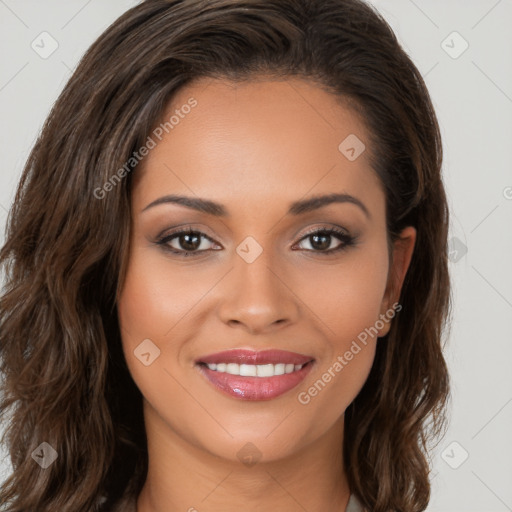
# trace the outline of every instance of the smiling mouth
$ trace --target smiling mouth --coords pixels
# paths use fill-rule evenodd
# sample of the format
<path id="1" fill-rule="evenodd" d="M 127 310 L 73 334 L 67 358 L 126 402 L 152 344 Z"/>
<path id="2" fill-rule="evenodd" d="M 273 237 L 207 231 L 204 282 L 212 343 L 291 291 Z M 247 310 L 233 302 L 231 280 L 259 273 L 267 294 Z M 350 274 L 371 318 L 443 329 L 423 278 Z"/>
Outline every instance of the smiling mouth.
<path id="1" fill-rule="evenodd" d="M 282 395 L 295 387 L 302 382 L 310 371 L 314 363 L 314 358 L 297 353 L 278 350 L 255 351 L 239 349 L 212 354 L 197 360 L 195 365 L 199 370 L 201 374 L 214 388 L 231 397 L 244 400 L 269 400 Z"/>

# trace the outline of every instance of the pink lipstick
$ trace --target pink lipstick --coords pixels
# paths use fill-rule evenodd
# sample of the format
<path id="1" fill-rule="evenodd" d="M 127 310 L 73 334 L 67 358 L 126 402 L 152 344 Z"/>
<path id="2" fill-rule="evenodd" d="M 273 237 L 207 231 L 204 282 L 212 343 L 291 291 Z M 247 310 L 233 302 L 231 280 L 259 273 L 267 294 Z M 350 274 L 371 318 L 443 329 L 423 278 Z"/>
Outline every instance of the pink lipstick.
<path id="1" fill-rule="evenodd" d="M 295 387 L 304 380 L 311 369 L 314 358 L 293 352 L 278 350 L 272 350 L 256 351 L 244 349 L 235 349 L 208 355 L 196 360 L 196 364 L 203 376 L 216 388 L 230 396 L 244 400 L 268 400 L 278 397 Z"/>

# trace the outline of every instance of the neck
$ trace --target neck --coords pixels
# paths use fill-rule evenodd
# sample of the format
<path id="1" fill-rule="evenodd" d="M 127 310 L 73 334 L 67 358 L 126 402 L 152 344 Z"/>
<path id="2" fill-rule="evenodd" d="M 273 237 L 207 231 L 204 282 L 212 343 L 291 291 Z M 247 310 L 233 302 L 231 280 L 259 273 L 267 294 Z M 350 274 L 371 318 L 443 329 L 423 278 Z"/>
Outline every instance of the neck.
<path id="1" fill-rule="evenodd" d="M 168 426 L 145 400 L 144 412 L 148 445 L 148 471 L 146 481 L 137 501 L 137 512 L 167 512 L 171 510 L 198 512 L 206 509 L 210 512 L 226 512 L 228 503 L 231 510 L 278 510 L 282 512 L 295 512 L 299 510 L 322 510 L 345 511 L 350 493 L 343 465 L 342 441 L 343 437 L 343 416 L 321 437 L 295 454 L 280 460 L 242 464 L 237 457 L 233 460 L 222 458 L 186 441 Z"/>

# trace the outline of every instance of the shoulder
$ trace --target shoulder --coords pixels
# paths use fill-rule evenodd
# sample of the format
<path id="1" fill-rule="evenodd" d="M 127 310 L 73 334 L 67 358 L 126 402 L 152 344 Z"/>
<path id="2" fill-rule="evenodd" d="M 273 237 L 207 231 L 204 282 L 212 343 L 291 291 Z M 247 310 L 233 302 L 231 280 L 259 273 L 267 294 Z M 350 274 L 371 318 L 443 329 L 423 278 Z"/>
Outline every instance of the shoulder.
<path id="1" fill-rule="evenodd" d="M 109 509 L 109 512 L 136 512 L 137 507 L 135 498 L 129 495 L 125 495 L 122 499 L 118 501 L 113 507 Z M 96 507 L 95 512 L 99 512 L 103 510 L 101 506 L 107 499 L 101 495 L 96 502 Z"/>
<path id="2" fill-rule="evenodd" d="M 365 512 L 365 510 L 360 502 L 354 494 L 351 494 L 347 505 L 346 512 Z"/>

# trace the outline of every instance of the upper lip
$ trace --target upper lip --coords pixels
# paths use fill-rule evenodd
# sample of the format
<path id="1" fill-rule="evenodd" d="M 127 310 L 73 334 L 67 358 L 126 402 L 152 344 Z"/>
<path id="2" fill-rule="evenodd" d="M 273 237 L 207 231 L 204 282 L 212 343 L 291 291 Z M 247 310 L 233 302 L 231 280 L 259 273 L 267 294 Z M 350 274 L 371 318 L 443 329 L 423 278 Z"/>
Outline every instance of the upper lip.
<path id="1" fill-rule="evenodd" d="M 248 349 L 232 349 L 211 354 L 198 358 L 195 363 L 204 363 L 208 364 L 227 363 L 250 364 L 256 365 L 285 363 L 304 364 L 314 360 L 312 356 L 303 355 L 295 352 L 273 349 L 256 351 Z"/>

